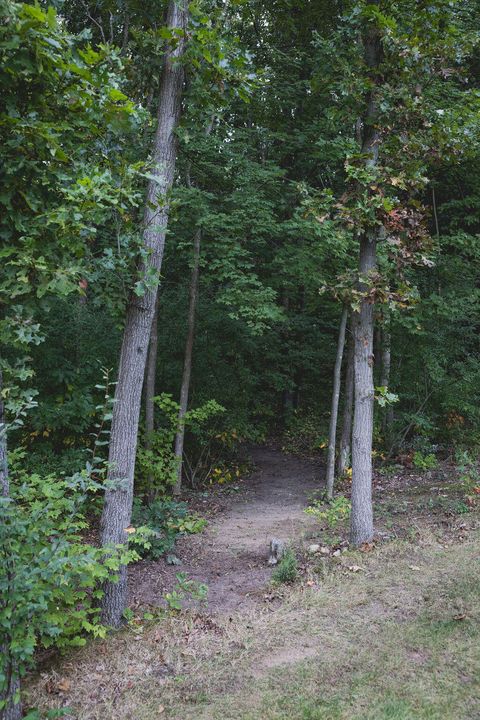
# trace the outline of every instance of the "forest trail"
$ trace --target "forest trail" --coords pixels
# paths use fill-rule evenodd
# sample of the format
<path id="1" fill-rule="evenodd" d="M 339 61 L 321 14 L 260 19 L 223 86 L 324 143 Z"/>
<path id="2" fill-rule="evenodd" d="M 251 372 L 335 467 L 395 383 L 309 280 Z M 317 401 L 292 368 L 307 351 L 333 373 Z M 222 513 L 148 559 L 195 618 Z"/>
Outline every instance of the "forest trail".
<path id="1" fill-rule="evenodd" d="M 231 494 L 224 509 L 210 521 L 206 530 L 202 534 L 183 538 L 177 545 L 176 554 L 182 564 L 178 566 L 169 566 L 163 561 L 145 561 L 130 570 L 130 597 L 132 606 L 161 604 L 163 595 L 175 585 L 175 576 L 179 571 L 187 573 L 188 577 L 208 585 L 208 610 L 212 612 L 228 612 L 249 607 L 263 600 L 265 588 L 270 578 L 271 570 L 267 563 L 269 545 L 271 538 L 278 538 L 288 543 L 296 543 L 315 530 L 316 522 L 303 512 L 313 492 L 323 485 L 323 477 L 318 463 L 284 454 L 279 450 L 267 447 L 255 447 L 250 452 L 255 468 L 239 495 Z M 207 509 L 213 498 L 206 498 L 205 503 Z"/>

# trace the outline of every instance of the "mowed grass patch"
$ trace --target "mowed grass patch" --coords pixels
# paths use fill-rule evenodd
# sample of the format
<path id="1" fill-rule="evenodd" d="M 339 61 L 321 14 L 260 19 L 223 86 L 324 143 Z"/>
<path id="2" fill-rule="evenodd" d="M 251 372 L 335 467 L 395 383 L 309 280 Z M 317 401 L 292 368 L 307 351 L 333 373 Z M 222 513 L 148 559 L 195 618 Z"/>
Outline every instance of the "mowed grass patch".
<path id="1" fill-rule="evenodd" d="M 480 717 L 480 601 L 479 580 L 480 532 L 472 531 L 467 542 L 443 547 L 428 535 L 423 543 L 391 542 L 367 554 L 349 553 L 313 587 L 306 584 L 286 590 L 282 606 L 218 619 L 212 625 L 191 615 L 180 615 L 146 627 L 142 633 L 122 632 L 99 646 L 92 644 L 59 669 L 69 684 L 69 692 L 59 699 L 46 695 L 40 681 L 32 689 L 32 701 L 44 707 L 69 704 L 74 710 L 70 716 L 78 720 L 291 720 L 473 720 Z"/>
<path id="2" fill-rule="evenodd" d="M 335 636 L 347 641 L 323 646 L 320 637 L 316 657 L 285 665 L 256 678 L 240 691 L 212 697 L 210 702 L 187 711 L 185 706 L 179 711 L 172 707 L 172 718 L 264 720 L 465 720 L 480 718 L 480 657 L 479 634 L 480 608 L 477 543 L 449 555 L 454 564 L 445 561 L 445 557 L 431 556 L 436 562 L 436 572 L 427 573 L 411 586 L 413 602 L 395 606 L 394 595 L 383 605 L 364 603 L 364 583 L 356 580 L 338 598 L 338 610 L 350 616 L 337 619 Z M 406 584 L 417 572 L 402 564 L 392 586 L 393 591 L 400 579 Z M 377 597 L 384 601 L 389 585 L 383 583 Z M 309 616 L 314 633 L 318 630 L 314 612 Z M 351 594 L 356 588 L 360 602 L 357 606 Z M 408 600 L 404 592 L 398 601 Z M 390 612 L 399 609 L 397 617 Z"/>

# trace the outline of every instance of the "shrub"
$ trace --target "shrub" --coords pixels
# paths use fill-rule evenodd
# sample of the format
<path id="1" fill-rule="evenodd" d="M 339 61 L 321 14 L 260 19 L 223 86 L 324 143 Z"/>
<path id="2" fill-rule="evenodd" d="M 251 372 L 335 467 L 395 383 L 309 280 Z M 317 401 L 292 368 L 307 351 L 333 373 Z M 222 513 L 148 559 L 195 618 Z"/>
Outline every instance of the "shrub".
<path id="1" fill-rule="evenodd" d="M 169 609 L 173 611 L 180 611 L 185 601 L 193 600 L 206 605 L 208 592 L 208 587 L 205 583 L 201 583 L 193 579 L 189 579 L 186 573 L 177 573 L 176 578 L 177 582 L 174 588 L 171 592 L 165 594 L 164 598 Z"/>
<path id="2" fill-rule="evenodd" d="M 132 517 L 132 523 L 135 528 L 135 533 L 131 535 L 131 540 L 135 545 L 140 556 L 156 559 L 173 550 L 177 536 L 181 534 L 190 534 L 201 532 L 207 523 L 205 519 L 192 514 L 188 514 L 188 507 L 186 503 L 169 500 L 156 500 L 149 504 L 142 504 L 140 500 L 135 499 Z"/>
<path id="3" fill-rule="evenodd" d="M 321 522 L 326 524 L 329 529 L 334 529 L 338 526 L 340 522 L 348 518 L 351 511 L 351 503 L 344 495 L 338 495 L 333 500 L 329 501 L 316 500 L 309 506 L 305 510 L 306 513 L 315 517 Z"/>
<path id="4" fill-rule="evenodd" d="M 98 602 L 102 594 L 100 585 L 107 577 L 111 580 L 121 564 L 126 564 L 138 556 L 131 551 L 111 547 L 106 557 L 104 550 L 83 542 L 79 532 L 87 526 L 82 510 L 85 506 L 90 480 L 86 472 L 67 479 L 22 475 L 11 483 L 11 498 L 0 497 L 0 644 L 2 651 L 0 670 L 0 699 L 4 693 L 12 674 L 24 675 L 30 665 L 37 648 L 76 646 L 86 644 L 85 635 L 104 636 L 106 629 L 100 624 Z"/>
<path id="5" fill-rule="evenodd" d="M 272 580 L 277 583 L 293 583 L 297 579 L 298 573 L 298 569 L 297 560 L 294 551 L 290 548 L 288 548 L 278 564 L 272 572 Z"/>
<path id="6" fill-rule="evenodd" d="M 288 420 L 288 425 L 283 435 L 282 444 L 284 450 L 293 454 L 301 455 L 314 453 L 326 449 L 328 445 L 328 429 L 325 425 L 325 420 L 312 411 L 304 412 L 294 411 Z"/>
<path id="7" fill-rule="evenodd" d="M 426 471 L 437 467 L 437 460 L 434 453 L 424 454 L 420 451 L 415 451 L 413 459 L 413 463 L 416 468 L 422 471 Z"/>
<path id="8" fill-rule="evenodd" d="M 149 494 L 161 495 L 167 493 L 175 483 L 177 478 L 178 462 L 173 449 L 175 437 L 182 424 L 194 432 L 198 432 L 201 427 L 211 418 L 223 412 L 224 408 L 213 400 L 209 400 L 199 407 L 188 411 L 184 417 L 182 423 L 179 422 L 179 404 L 169 395 L 164 393 L 155 398 L 155 402 L 162 414 L 162 423 L 149 438 L 150 448 L 139 448 L 137 455 L 137 465 L 140 475 L 140 482 L 147 490 Z M 149 487 L 153 479 L 154 488 Z"/>

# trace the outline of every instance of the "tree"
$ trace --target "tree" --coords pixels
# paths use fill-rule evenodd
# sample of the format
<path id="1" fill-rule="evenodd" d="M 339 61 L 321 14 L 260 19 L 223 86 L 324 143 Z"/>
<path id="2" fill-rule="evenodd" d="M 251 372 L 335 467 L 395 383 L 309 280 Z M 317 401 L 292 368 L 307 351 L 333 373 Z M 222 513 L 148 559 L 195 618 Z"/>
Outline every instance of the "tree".
<path id="1" fill-rule="evenodd" d="M 183 420 L 187 411 L 191 373 L 195 326 L 195 317 L 198 294 L 198 285 L 202 231 L 199 227 L 195 233 L 194 240 L 192 274 L 191 278 L 188 317 L 187 324 L 188 324 L 183 373 L 182 377 L 180 397 L 179 420 L 179 427 L 176 434 L 175 443 L 175 455 L 178 463 L 177 472 L 177 479 L 174 489 L 174 494 L 179 495 L 181 491 L 183 450 L 184 444 L 185 428 Z"/>
<path id="2" fill-rule="evenodd" d="M 373 533 L 372 480 L 372 452 L 374 400 L 373 353 L 374 309 L 373 300 L 369 293 L 369 283 L 377 265 L 376 250 L 378 227 L 366 228 L 360 235 L 359 248 L 359 289 L 363 296 L 360 301 L 360 310 L 353 313 L 354 353 L 354 411 L 352 449 L 352 490 L 351 543 L 357 546 L 372 539 Z M 380 31 L 373 18 L 364 29 L 362 38 L 365 60 L 371 87 L 366 98 L 366 109 L 362 122 L 362 143 L 361 152 L 365 159 L 365 167 L 374 169 L 378 162 L 380 135 L 377 125 L 377 88 L 381 77 L 379 71 L 383 55 Z M 376 1 L 371 6 L 378 6 L 380 2 Z"/>
<path id="3" fill-rule="evenodd" d="M 339 477 L 343 476 L 350 462 L 351 456 L 351 441 L 352 431 L 353 409 L 354 385 L 354 343 L 350 328 L 349 330 L 347 360 L 347 364 L 345 378 L 345 390 L 344 407 L 341 437 L 338 458 L 338 465 L 337 472 Z"/>
<path id="4" fill-rule="evenodd" d="M 154 400 L 155 396 L 157 360 L 158 350 L 158 322 L 160 295 L 157 291 L 157 295 L 150 336 L 146 366 L 144 391 L 145 395 L 145 447 L 147 450 L 151 449 L 152 443 L 152 439 L 155 428 L 155 407 Z M 150 486 L 153 482 L 153 478 L 150 474 L 148 481 Z"/>
<path id="5" fill-rule="evenodd" d="M 342 313 L 338 339 L 336 360 L 335 365 L 333 379 L 332 402 L 330 420 L 328 450 L 326 478 L 327 496 L 330 500 L 333 496 L 335 469 L 336 436 L 341 377 L 341 370 L 345 341 L 345 337 L 348 314 L 348 307 L 344 306 Z"/>
<path id="6" fill-rule="evenodd" d="M 2 557 L 0 577 L 0 714 L 7 720 L 21 718 L 20 679 L 31 663 L 36 644 L 49 635 L 64 640 L 68 623 L 68 602 L 84 604 L 82 611 L 76 608 L 76 620 L 91 618 L 87 597 L 75 592 L 91 570 L 99 568 L 98 550 L 85 544 L 78 546 L 76 509 L 65 517 L 66 527 L 35 496 L 33 509 L 21 494 L 28 483 L 24 480 L 19 496 L 8 467 L 7 436 L 17 439 L 36 398 L 32 349 L 43 341 L 43 328 L 37 320 L 41 310 L 46 314 L 60 298 L 79 291 L 78 282 L 89 269 L 97 224 L 109 222 L 118 208 L 130 209 L 136 204 L 128 184 L 119 181 L 129 165 L 107 150 L 114 144 L 119 149 L 140 115 L 119 89 L 121 81 L 121 63 L 107 47 L 95 52 L 83 40 L 68 33 L 52 7 L 45 10 L 36 5 L 5 2 L 0 9 L 0 50 L 2 57 L 0 84 L 2 93 L 1 128 L 3 181 L 1 199 L 2 276 L 0 286 L 0 550 Z M 94 592 L 95 581 L 90 573 L 88 588 Z M 100 143 L 104 143 L 104 153 L 97 153 Z"/>
<path id="7" fill-rule="evenodd" d="M 120 358 L 110 439 L 108 481 L 110 486 L 105 493 L 105 502 L 102 517 L 102 545 L 126 544 L 128 540 L 126 530 L 130 523 L 133 498 L 134 474 L 142 389 L 149 342 L 158 289 L 158 277 L 162 264 L 169 211 L 169 196 L 174 176 L 176 156 L 176 140 L 175 131 L 180 117 L 184 72 L 181 60 L 185 49 L 188 9 L 187 0 L 171 1 L 168 8 L 166 26 L 169 32 L 171 42 L 165 53 L 159 90 L 157 125 L 152 154 L 152 162 L 143 222 L 143 241 L 138 292 L 132 294 L 128 305 Z M 107 583 L 102 601 L 102 619 L 108 626 L 119 627 L 127 601 L 127 570 L 123 566 L 118 583 Z"/>

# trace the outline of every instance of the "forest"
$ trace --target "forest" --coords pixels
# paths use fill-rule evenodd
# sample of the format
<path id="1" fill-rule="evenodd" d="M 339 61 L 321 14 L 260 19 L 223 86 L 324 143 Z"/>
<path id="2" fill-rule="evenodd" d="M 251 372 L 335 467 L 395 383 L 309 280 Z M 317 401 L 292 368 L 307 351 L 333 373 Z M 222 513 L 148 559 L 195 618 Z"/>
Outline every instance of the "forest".
<path id="1" fill-rule="evenodd" d="M 476 720 L 480 709 L 480 1 L 463 0 L 0 0 L 0 719 L 5 720 L 220 720 Z"/>

